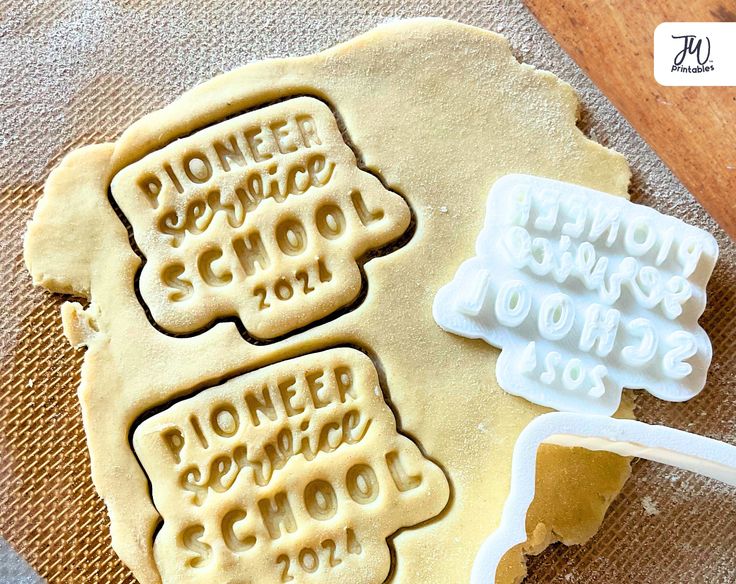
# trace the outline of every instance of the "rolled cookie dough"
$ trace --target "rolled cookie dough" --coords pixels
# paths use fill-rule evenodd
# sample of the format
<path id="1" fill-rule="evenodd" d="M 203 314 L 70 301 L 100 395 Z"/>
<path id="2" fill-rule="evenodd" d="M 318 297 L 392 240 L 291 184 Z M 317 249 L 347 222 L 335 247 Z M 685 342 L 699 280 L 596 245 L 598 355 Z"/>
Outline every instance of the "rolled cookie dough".
<path id="1" fill-rule="evenodd" d="M 201 84 L 164 109 L 149 114 L 128 128 L 115 143 L 90 146 L 70 153 L 50 176 L 26 236 L 25 257 L 35 283 L 54 291 L 86 296 L 89 306 L 69 302 L 61 309 L 66 334 L 73 344 L 86 347 L 80 397 L 95 486 L 108 507 L 114 549 L 144 584 L 161 582 L 161 558 L 154 551 L 154 535 L 161 519 L 150 496 L 149 478 L 156 498 L 157 479 L 148 477 L 134 449 L 133 431 L 200 396 L 209 396 L 239 375 L 252 380 L 261 368 L 338 347 L 372 363 L 400 434 L 390 431 L 386 438 L 405 445 L 411 458 L 403 475 L 391 474 L 388 451 L 383 480 L 406 486 L 419 476 L 431 477 L 433 489 L 423 514 L 412 511 L 393 520 L 389 506 L 378 506 L 377 523 L 401 529 L 388 539 L 395 553 L 387 555 L 383 544 L 366 550 L 384 560 L 354 562 L 365 581 L 413 583 L 467 582 L 477 547 L 498 523 L 509 484 L 512 448 L 521 429 L 544 409 L 507 394 L 496 386 L 493 368 L 498 352 L 481 342 L 462 339 L 441 331 L 432 321 L 432 300 L 438 288 L 451 279 L 462 259 L 470 256 L 482 222 L 487 191 L 496 179 L 508 173 L 529 173 L 567 181 L 626 196 L 630 173 L 623 157 L 585 138 L 576 126 L 577 99 L 572 89 L 552 75 L 516 62 L 503 36 L 443 20 L 423 19 L 388 24 L 314 56 L 254 63 Z M 302 95 L 329 106 L 364 175 L 380 178 L 371 187 L 382 197 L 401 195 L 411 209 L 413 221 L 402 236 L 402 218 L 376 246 L 398 236 L 392 247 L 362 257 L 363 290 L 337 299 L 332 317 L 316 314 L 292 327 L 287 319 L 265 327 L 265 343 L 232 317 L 177 338 L 147 314 L 136 286 L 143 262 L 132 247 L 161 234 L 154 228 L 139 227 L 110 189 L 114 177 L 145 157 L 177 147 L 175 141 L 243 114 Z M 537 552 L 554 539 L 576 544 L 591 536 L 628 475 L 628 461 L 614 455 L 548 447 L 540 451 L 537 496 L 526 521 L 530 538 L 524 550 Z M 501 569 L 503 582 L 512 582 L 524 572 L 522 555 L 510 553 Z M 193 547 L 216 544 L 208 532 L 195 529 L 182 534 Z M 210 254 L 202 271 L 225 280 L 228 267 Z M 206 161 L 190 165 L 192 184 L 207 176 Z M 248 547 L 245 529 L 234 529 L 238 544 Z M 130 240 L 122 217 L 135 227 Z M 302 565 L 310 569 L 315 561 L 307 554 Z M 300 241 L 286 233 L 287 247 Z M 229 515 L 229 528 L 243 517 Z M 328 489 L 319 501 L 331 500 Z"/>

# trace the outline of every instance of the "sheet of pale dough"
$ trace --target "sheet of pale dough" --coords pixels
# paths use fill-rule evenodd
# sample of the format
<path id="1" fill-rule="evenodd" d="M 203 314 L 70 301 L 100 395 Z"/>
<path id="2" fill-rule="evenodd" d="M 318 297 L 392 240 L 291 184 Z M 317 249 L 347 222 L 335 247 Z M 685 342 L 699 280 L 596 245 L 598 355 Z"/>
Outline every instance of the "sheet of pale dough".
<path id="1" fill-rule="evenodd" d="M 314 57 L 256 63 L 200 85 L 170 106 L 135 123 L 113 146 L 101 145 L 71 154 L 53 174 L 29 232 L 27 258 L 35 280 L 53 290 L 91 295 L 93 303 L 85 313 L 69 305 L 64 312 L 69 338 L 87 344 L 80 397 L 91 452 L 93 480 L 111 515 L 114 547 L 143 583 L 158 579 L 151 553 L 151 536 L 157 522 L 146 480 L 128 445 L 128 431 L 140 414 L 212 379 L 333 345 L 354 344 L 374 354 L 382 366 L 391 402 L 400 416 L 401 428 L 444 468 L 454 489 L 451 503 L 439 520 L 395 536 L 395 582 L 466 581 L 477 545 L 497 522 L 508 484 L 508 468 L 515 435 L 541 409 L 498 390 L 493 377 L 494 349 L 444 333 L 432 323 L 431 302 L 438 287 L 450 279 L 461 259 L 471 255 L 474 239 L 482 223 L 485 193 L 496 178 L 511 171 L 539 174 L 625 195 L 630 174 L 624 158 L 586 139 L 575 125 L 577 102 L 572 89 L 552 76 L 516 62 L 501 36 L 439 20 L 390 24 Z M 107 188 L 114 173 L 144 154 L 198 128 L 276 98 L 304 93 L 321 96 L 334 106 L 365 165 L 407 198 L 417 218 L 416 234 L 405 247 L 365 265 L 369 285 L 367 298 L 358 308 L 336 320 L 271 346 L 247 345 L 232 324 L 221 324 L 198 336 L 177 340 L 152 329 L 132 288 L 139 261 L 132 252 L 123 225 L 107 203 Z M 548 449 L 541 464 L 548 469 L 530 525 L 538 542 L 556 536 L 568 542 L 582 541 L 596 529 L 605 508 L 629 472 L 626 462 L 615 457 Z M 575 481 L 565 470 L 575 466 Z M 519 570 L 509 566 L 509 578 Z"/>

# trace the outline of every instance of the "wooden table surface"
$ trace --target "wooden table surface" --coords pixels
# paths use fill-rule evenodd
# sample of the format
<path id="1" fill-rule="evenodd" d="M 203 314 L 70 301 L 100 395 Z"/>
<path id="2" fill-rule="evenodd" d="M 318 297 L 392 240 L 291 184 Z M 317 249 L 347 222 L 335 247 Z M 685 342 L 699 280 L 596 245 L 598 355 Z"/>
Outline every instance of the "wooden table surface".
<path id="1" fill-rule="evenodd" d="M 653 34 L 658 23 L 670 21 L 736 21 L 736 0 L 524 0 L 531 11 L 596 84 L 731 237 L 736 240 L 736 87 L 663 87 L 653 77 Z M 736 67 L 736 55 L 730 55 L 732 67 Z"/>

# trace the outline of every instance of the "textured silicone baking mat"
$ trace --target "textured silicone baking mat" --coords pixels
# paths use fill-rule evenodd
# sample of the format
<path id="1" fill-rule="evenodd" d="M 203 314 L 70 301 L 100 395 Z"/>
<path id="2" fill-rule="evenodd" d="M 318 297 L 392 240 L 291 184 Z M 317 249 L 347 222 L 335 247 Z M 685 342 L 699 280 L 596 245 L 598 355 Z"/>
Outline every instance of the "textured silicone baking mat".
<path id="1" fill-rule="evenodd" d="M 616 111 L 518 2 L 367 1 L 321 0 L 275 4 L 260 1 L 0 0 L 0 355 L 3 371 L 0 393 L 0 533 L 49 583 L 132 583 L 133 579 L 111 550 L 105 510 L 93 489 L 76 393 L 82 356 L 62 338 L 59 311 L 62 298 L 32 288 L 22 260 L 22 235 L 48 173 L 66 151 L 83 144 L 114 139 L 133 119 L 165 104 L 196 83 L 255 59 L 311 53 L 348 39 L 390 18 L 433 15 L 450 18 L 506 34 L 518 59 L 555 73 L 578 89 L 583 104 L 581 126 L 593 138 L 626 154 L 634 172 L 632 198 L 711 231 L 719 241 L 722 255 L 708 289 L 710 304 L 702 322 L 714 344 L 714 359 L 706 391 L 687 404 L 663 403 L 647 395 L 638 400 L 638 415 L 645 421 L 668 424 L 736 444 L 736 248 Z M 636 461 L 632 479 L 612 507 L 599 534 L 586 547 L 555 546 L 531 561 L 529 583 L 699 582 L 724 584 L 736 581 L 736 492 L 694 475 Z"/>

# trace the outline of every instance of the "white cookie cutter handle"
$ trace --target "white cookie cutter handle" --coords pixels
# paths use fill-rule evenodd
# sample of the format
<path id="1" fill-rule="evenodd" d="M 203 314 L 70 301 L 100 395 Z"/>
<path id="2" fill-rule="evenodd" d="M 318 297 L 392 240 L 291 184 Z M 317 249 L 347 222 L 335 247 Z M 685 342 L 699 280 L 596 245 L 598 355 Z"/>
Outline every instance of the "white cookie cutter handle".
<path id="1" fill-rule="evenodd" d="M 511 548 L 527 540 L 525 524 L 527 511 L 534 497 L 537 454 L 539 446 L 544 443 L 571 447 L 575 446 L 598 451 L 607 451 L 626 456 L 636 456 L 698 473 L 736 487 L 736 447 L 716 440 L 663 426 L 651 425 L 641 422 L 584 414 L 554 412 L 541 415 L 531 422 L 520 435 L 515 446 L 512 462 L 512 473 L 510 493 L 505 503 L 500 525 L 483 543 L 475 559 L 471 576 L 471 584 L 487 584 L 494 581 L 500 560 Z"/>

